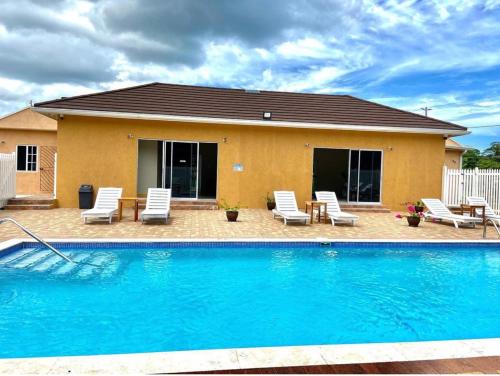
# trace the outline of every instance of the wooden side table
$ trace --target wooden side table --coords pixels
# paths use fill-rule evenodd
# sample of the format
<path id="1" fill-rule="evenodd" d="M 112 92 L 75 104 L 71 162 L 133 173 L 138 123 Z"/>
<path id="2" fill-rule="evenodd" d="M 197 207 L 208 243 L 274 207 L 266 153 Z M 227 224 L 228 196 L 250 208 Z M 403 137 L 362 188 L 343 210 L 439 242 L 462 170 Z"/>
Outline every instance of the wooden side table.
<path id="1" fill-rule="evenodd" d="M 481 213 L 482 223 L 484 227 L 486 223 L 486 220 L 485 205 L 477 205 L 461 204 L 460 207 L 462 216 L 463 214 L 464 216 L 464 212 L 468 210 L 471 217 L 477 217 L 477 213 L 476 209 L 481 209 Z"/>
<path id="2" fill-rule="evenodd" d="M 310 223 L 313 224 L 314 212 L 314 210 L 315 206 L 318 210 L 318 223 L 322 222 L 321 221 L 321 208 L 323 205 L 324 209 L 323 213 L 324 218 L 324 222 L 326 225 L 327 221 L 327 214 L 326 210 L 327 208 L 327 204 L 326 202 L 318 201 L 305 201 L 305 210 L 306 214 L 308 213 L 308 209 L 310 206 L 311 210 L 311 215 L 310 213 L 311 218 Z"/>
<path id="3" fill-rule="evenodd" d="M 139 203 L 140 201 L 144 201 L 145 199 L 144 198 L 130 197 L 122 197 L 118 199 L 118 220 L 120 221 L 122 218 L 123 207 L 123 203 L 127 201 L 131 201 L 134 202 L 134 222 L 138 221 Z"/>

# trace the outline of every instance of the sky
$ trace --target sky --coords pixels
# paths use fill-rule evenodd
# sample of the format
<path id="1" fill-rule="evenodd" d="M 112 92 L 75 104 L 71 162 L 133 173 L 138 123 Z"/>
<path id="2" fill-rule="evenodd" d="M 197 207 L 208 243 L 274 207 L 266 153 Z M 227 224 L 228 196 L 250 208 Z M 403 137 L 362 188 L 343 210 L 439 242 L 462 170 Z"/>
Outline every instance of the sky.
<path id="1" fill-rule="evenodd" d="M 482 149 L 500 138 L 500 122 L 500 0 L 423 1 L 339 0 L 95 0 L 0 0 L 0 115 L 12 112 L 34 102 L 154 82 L 189 84 L 223 87 L 352 95 L 417 113 L 423 113 L 419 108 L 430 107 L 429 116 L 470 127 L 473 134 L 456 139 L 463 144 Z"/>

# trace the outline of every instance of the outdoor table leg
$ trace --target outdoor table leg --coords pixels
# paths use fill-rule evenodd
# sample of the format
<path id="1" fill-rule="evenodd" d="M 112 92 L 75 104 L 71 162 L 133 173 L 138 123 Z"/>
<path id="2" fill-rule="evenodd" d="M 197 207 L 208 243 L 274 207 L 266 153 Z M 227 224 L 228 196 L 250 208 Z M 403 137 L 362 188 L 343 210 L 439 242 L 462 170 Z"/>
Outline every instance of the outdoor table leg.
<path id="1" fill-rule="evenodd" d="M 310 223 L 313 224 L 314 216 L 314 203 L 311 203 L 311 216 Z"/>
<path id="2" fill-rule="evenodd" d="M 122 218 L 123 202 L 123 201 L 119 201 L 118 219 L 120 222 Z"/>
<path id="3" fill-rule="evenodd" d="M 134 212 L 134 221 L 137 222 L 138 220 L 139 203 L 139 200 L 137 200 L 135 201 Z"/>

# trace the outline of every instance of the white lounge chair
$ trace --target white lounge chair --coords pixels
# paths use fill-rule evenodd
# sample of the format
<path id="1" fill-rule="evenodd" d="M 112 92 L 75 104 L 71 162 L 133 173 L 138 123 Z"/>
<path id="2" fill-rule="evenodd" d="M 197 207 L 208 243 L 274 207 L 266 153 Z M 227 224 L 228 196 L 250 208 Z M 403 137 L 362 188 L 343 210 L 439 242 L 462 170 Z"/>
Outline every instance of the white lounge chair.
<path id="1" fill-rule="evenodd" d="M 146 206 L 145 210 L 141 214 L 141 220 L 143 224 L 145 220 L 153 219 L 164 219 L 166 224 L 168 219 L 170 210 L 171 189 L 155 188 L 149 188 L 147 196 Z"/>
<path id="2" fill-rule="evenodd" d="M 469 205 L 484 205 L 485 207 L 485 217 L 495 222 L 499 225 L 500 225 L 500 215 L 496 214 L 492 208 L 488 203 L 484 197 L 474 196 L 470 196 L 466 198 Z M 477 214 L 482 216 L 482 210 L 480 209 L 476 209 Z"/>
<path id="3" fill-rule="evenodd" d="M 425 205 L 427 207 L 428 211 L 424 213 L 425 218 L 437 219 L 439 220 L 452 222 L 457 229 L 459 227 L 459 223 L 472 225 L 474 228 L 476 223 L 481 223 L 483 219 L 469 216 L 455 214 L 450 211 L 439 199 L 431 199 L 422 199 L 422 201 Z"/>
<path id="4" fill-rule="evenodd" d="M 87 223 L 87 219 L 91 218 L 94 219 L 107 219 L 111 224 L 113 215 L 117 213 L 118 207 L 118 199 L 121 198 L 122 192 L 122 188 L 99 188 L 95 203 L 94 208 L 85 211 L 81 213 L 81 217 L 84 219 L 84 223 Z"/>
<path id="5" fill-rule="evenodd" d="M 273 218 L 280 217 L 278 218 L 283 218 L 285 226 L 289 221 L 297 221 L 304 222 L 305 225 L 310 218 L 309 215 L 299 210 L 297 206 L 295 195 L 293 191 L 274 191 L 274 195 L 276 203 L 276 207 L 273 211 Z"/>
<path id="6" fill-rule="evenodd" d="M 315 194 L 317 200 L 327 203 L 326 209 L 326 213 L 330 219 L 333 227 L 335 222 L 347 222 L 353 225 L 359 218 L 358 216 L 342 211 L 339 205 L 335 192 L 331 191 L 316 191 Z"/>

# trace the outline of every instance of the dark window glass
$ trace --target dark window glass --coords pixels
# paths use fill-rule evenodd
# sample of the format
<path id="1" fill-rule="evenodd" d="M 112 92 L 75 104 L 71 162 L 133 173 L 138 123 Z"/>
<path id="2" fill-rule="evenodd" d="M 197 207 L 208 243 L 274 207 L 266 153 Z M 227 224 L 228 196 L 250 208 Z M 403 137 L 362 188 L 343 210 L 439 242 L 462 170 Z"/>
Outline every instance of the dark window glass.
<path id="1" fill-rule="evenodd" d="M 172 177 L 171 181 L 172 191 L 172 197 L 196 198 L 197 166 L 197 144 L 193 143 L 173 142 L 172 163 Z"/>
<path id="2" fill-rule="evenodd" d="M 359 202 L 380 202 L 380 190 L 381 168 L 381 151 L 361 151 L 360 158 L 359 188 Z"/>
<path id="3" fill-rule="evenodd" d="M 217 170 L 217 150 L 218 145 L 215 143 L 199 143 L 199 149 L 198 192 L 198 198 L 216 198 Z"/>
<path id="4" fill-rule="evenodd" d="M 335 192 L 338 200 L 347 200 L 348 170 L 348 165 L 349 151 L 341 149 L 314 148 L 313 165 L 313 190 L 312 188 L 313 199 L 315 191 L 331 191 Z"/>
<path id="5" fill-rule="evenodd" d="M 26 171 L 26 157 L 27 147 L 25 146 L 17 146 L 17 170 L 20 171 Z"/>

